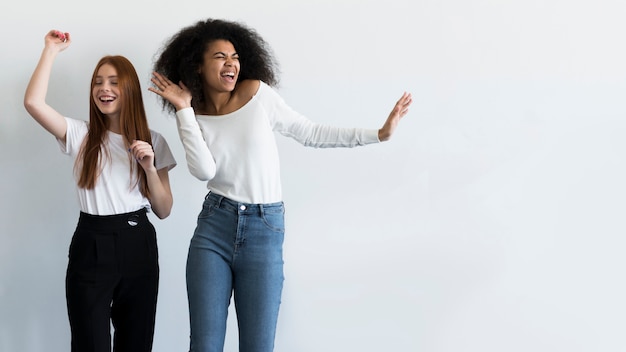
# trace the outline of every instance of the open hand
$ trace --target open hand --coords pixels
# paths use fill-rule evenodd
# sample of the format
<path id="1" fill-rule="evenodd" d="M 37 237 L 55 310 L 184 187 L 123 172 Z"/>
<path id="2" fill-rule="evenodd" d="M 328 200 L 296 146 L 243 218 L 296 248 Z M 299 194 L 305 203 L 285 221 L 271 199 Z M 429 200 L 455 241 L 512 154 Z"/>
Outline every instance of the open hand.
<path id="1" fill-rule="evenodd" d="M 412 102 L 412 97 L 410 93 L 405 92 L 402 96 L 397 102 L 389 115 L 383 126 L 378 132 L 378 136 L 380 141 L 385 141 L 390 139 L 400 121 L 408 112 L 409 107 Z"/>
<path id="2" fill-rule="evenodd" d="M 168 101 L 175 106 L 177 111 L 191 106 L 192 95 L 189 89 L 181 81 L 179 84 L 175 84 L 166 77 L 157 72 L 153 72 L 153 76 L 150 81 L 154 84 L 154 87 L 149 87 L 148 90 L 155 93 Z"/>

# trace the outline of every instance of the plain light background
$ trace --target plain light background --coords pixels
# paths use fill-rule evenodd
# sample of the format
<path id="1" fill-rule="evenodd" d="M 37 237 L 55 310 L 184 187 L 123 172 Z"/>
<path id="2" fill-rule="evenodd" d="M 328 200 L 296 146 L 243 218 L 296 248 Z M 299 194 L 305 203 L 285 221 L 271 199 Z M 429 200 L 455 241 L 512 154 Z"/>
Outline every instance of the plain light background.
<path id="1" fill-rule="evenodd" d="M 409 351 L 414 352 L 625 351 L 626 308 L 624 276 L 625 148 L 626 49 L 624 43 L 626 5 L 623 1 L 541 0 L 446 0 L 188 1 L 53 2 L 40 0 L 17 2 L 4 6 L 0 16 L 2 54 L 0 61 L 0 352 L 69 351 L 69 330 L 65 305 L 64 281 L 68 247 L 78 214 L 69 158 L 61 154 L 54 139 L 27 114 L 22 103 L 25 87 L 37 62 L 49 29 L 71 32 L 74 43 L 57 57 L 51 79 L 47 101 L 65 116 L 88 119 L 89 79 L 100 56 L 121 53 L 133 62 L 141 79 L 150 125 L 166 137 L 179 164 L 170 174 L 175 203 L 170 217 L 162 221 L 152 215 L 159 237 L 161 276 L 154 352 L 187 351 L 189 330 L 184 271 L 187 249 L 206 188 L 188 172 L 173 118 L 163 113 L 155 96 L 147 91 L 153 57 L 164 40 L 181 28 L 208 17 L 241 21 L 254 28 L 270 43 L 281 65 L 280 93 L 292 107 L 317 122 L 349 127 L 379 128 L 403 90 L 414 94 L 413 106 L 390 142 L 353 149 L 314 150 L 279 135 L 287 225 L 285 248 L 286 275 L 275 352 Z M 225 352 L 237 351 L 236 322 L 230 319 Z"/>

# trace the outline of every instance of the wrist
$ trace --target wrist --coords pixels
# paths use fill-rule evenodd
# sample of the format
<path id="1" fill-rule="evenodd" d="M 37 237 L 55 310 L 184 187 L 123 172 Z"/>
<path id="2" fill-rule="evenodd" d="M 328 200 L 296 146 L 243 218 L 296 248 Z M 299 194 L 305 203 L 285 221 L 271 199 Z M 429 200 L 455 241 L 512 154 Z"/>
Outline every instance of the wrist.
<path id="1" fill-rule="evenodd" d="M 378 137 L 379 141 L 384 142 L 382 141 L 387 141 L 390 137 L 390 133 L 381 128 L 381 129 L 378 130 Z"/>

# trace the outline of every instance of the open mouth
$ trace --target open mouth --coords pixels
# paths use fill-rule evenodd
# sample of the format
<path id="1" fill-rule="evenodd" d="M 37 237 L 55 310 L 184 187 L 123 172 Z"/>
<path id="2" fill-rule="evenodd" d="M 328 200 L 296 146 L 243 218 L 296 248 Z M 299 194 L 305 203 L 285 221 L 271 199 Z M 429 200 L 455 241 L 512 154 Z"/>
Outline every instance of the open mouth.
<path id="1" fill-rule="evenodd" d="M 110 96 L 100 96 L 99 99 L 102 103 L 109 103 L 114 101 L 115 99 L 116 101 L 116 97 Z"/>
<path id="2" fill-rule="evenodd" d="M 235 73 L 233 72 L 225 72 L 221 74 L 221 78 L 222 77 L 229 81 L 234 81 L 235 77 Z"/>

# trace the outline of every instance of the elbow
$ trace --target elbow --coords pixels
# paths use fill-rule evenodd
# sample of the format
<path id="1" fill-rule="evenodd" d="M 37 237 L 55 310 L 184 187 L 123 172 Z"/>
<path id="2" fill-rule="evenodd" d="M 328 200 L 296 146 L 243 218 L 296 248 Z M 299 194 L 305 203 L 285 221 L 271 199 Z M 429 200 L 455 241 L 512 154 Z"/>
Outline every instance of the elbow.
<path id="1" fill-rule="evenodd" d="M 212 179 L 215 175 L 215 169 L 202 169 L 194 168 L 190 166 L 189 169 L 190 173 L 195 177 L 201 181 L 208 181 Z"/>
<path id="2" fill-rule="evenodd" d="M 170 197 L 170 198 L 166 200 L 165 204 L 161 203 L 156 206 L 153 205 L 152 208 L 153 213 L 160 219 L 162 220 L 166 218 L 171 214 L 171 210 L 173 205 L 173 198 Z"/>
<path id="3" fill-rule="evenodd" d="M 157 213 L 156 209 L 154 212 L 157 217 L 162 220 L 166 218 L 170 215 L 171 211 L 172 210 L 162 211 L 158 211 Z"/>
<path id="4" fill-rule="evenodd" d="M 27 97 L 25 97 L 23 103 L 24 107 L 28 113 L 32 115 L 33 112 L 36 106 L 36 103 L 32 100 Z"/>
<path id="5" fill-rule="evenodd" d="M 163 209 L 153 209 L 154 214 L 160 219 L 162 220 L 168 217 L 171 213 L 171 209 L 172 207 L 170 203 L 170 206 Z"/>

